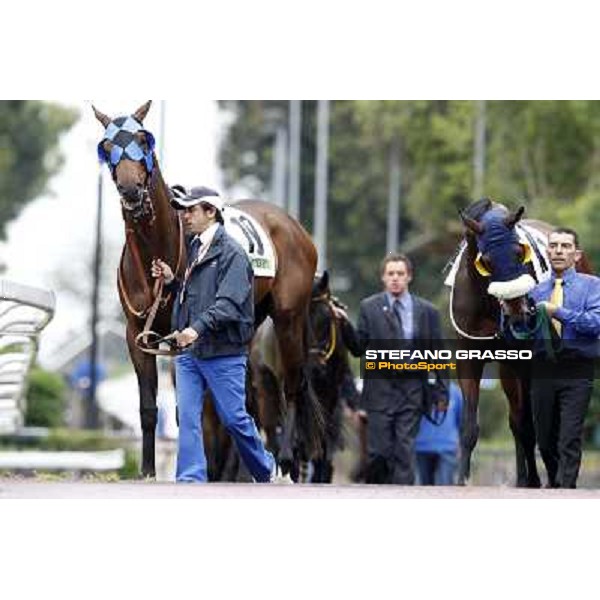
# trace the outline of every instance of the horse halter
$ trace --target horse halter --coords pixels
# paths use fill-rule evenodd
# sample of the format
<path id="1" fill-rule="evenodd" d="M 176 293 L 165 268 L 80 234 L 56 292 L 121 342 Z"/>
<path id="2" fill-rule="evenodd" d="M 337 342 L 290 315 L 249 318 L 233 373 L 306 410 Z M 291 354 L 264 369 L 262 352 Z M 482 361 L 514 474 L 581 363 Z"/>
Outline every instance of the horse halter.
<path id="1" fill-rule="evenodd" d="M 154 136 L 148 131 L 132 116 L 116 118 L 107 125 L 104 135 L 97 147 L 98 157 L 101 163 L 106 163 L 110 169 L 112 178 L 116 183 L 116 167 L 124 158 L 134 162 L 140 162 L 144 167 L 146 174 L 143 190 L 138 200 L 130 200 L 121 195 L 121 203 L 124 210 L 131 214 L 133 219 L 137 220 L 148 214 L 153 215 L 153 208 L 149 197 L 148 184 L 155 165 L 153 155 L 155 144 Z M 143 148 L 137 140 L 135 135 L 141 133 L 145 136 L 147 149 Z M 109 142 L 113 145 L 108 153 L 104 146 L 105 142 Z"/>
<path id="2" fill-rule="evenodd" d="M 315 340 L 314 332 L 309 320 L 309 329 L 312 340 L 317 342 L 309 347 L 309 355 L 315 356 L 321 365 L 325 365 L 335 351 L 337 344 L 337 336 L 336 317 L 331 303 L 336 301 L 332 299 L 329 293 L 324 293 L 311 299 L 311 303 L 324 303 L 330 316 L 329 330 L 327 338 L 321 344 L 321 340 Z"/>

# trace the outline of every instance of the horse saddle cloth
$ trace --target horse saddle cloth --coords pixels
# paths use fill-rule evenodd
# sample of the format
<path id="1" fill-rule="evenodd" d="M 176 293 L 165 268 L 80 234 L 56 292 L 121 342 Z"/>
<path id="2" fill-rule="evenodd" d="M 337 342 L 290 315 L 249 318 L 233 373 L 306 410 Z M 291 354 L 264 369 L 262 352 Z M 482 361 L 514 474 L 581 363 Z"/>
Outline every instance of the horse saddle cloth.
<path id="1" fill-rule="evenodd" d="M 550 278 L 551 274 L 551 270 L 549 261 L 547 257 L 547 235 L 543 232 L 535 228 L 528 224 L 519 222 L 515 226 L 520 242 L 531 247 L 532 251 L 531 254 L 534 274 L 538 284 Z M 462 256 L 467 246 L 466 241 L 462 240 L 453 260 L 452 260 L 448 274 L 444 282 L 445 286 L 453 287 Z"/>
<path id="2" fill-rule="evenodd" d="M 268 234 L 259 222 L 250 215 L 231 206 L 226 206 L 223 212 L 224 223 L 226 231 L 244 248 L 252 265 L 255 277 L 275 277 L 277 261 L 273 244 Z"/>

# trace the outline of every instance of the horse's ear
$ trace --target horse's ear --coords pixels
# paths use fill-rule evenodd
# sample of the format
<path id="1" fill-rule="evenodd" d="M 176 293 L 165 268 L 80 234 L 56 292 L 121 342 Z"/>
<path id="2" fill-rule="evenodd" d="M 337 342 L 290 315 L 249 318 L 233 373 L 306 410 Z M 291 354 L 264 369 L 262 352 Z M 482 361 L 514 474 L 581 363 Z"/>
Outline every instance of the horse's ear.
<path id="1" fill-rule="evenodd" d="M 152 101 L 150 100 L 136 110 L 132 116 L 140 123 L 142 123 L 146 116 L 150 108 Z"/>
<path id="2" fill-rule="evenodd" d="M 509 228 L 513 228 L 517 222 L 521 219 L 522 215 L 524 214 L 525 208 L 524 206 L 520 206 L 514 213 L 509 213 L 504 219 L 504 224 Z"/>
<path id="3" fill-rule="evenodd" d="M 96 117 L 102 124 L 105 128 L 106 128 L 111 121 L 111 120 L 108 116 L 103 113 L 99 111 L 92 104 L 92 108 Z"/>
<path id="4" fill-rule="evenodd" d="M 319 293 L 325 293 L 327 290 L 329 286 L 329 277 L 328 272 L 329 271 L 325 270 L 320 278 L 318 284 L 317 288 L 318 286 Z"/>
<path id="5" fill-rule="evenodd" d="M 461 210 L 459 210 L 459 214 L 462 221 L 467 228 L 477 235 L 481 235 L 484 230 L 484 226 L 479 222 L 465 215 L 465 213 Z"/>

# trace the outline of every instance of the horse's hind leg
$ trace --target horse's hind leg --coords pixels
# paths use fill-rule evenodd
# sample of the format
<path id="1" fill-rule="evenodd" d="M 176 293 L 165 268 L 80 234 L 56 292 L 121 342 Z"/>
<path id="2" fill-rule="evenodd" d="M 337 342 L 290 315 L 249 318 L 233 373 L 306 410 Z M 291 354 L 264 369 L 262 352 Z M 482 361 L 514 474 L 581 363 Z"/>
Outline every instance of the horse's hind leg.
<path id="1" fill-rule="evenodd" d="M 142 458 L 141 473 L 143 477 L 155 477 L 155 436 L 157 421 L 157 405 L 156 401 L 158 380 L 157 375 L 156 360 L 154 356 L 145 354 L 137 348 L 134 341 L 136 334 L 127 327 L 127 341 L 132 362 L 137 376 L 140 402 L 140 412 L 142 431 Z"/>
<path id="2" fill-rule="evenodd" d="M 500 373 L 503 390 L 509 402 L 509 425 L 515 441 L 517 477 L 517 487 L 539 488 L 541 484 L 535 459 L 535 437 L 529 392 L 529 381 L 525 378 L 518 378 L 507 366 L 500 364 Z"/>
<path id="3" fill-rule="evenodd" d="M 319 410 L 309 393 L 306 376 L 304 372 L 305 351 L 304 332 L 304 315 L 287 311 L 274 314 L 275 333 L 279 344 L 284 375 L 284 392 L 286 408 L 279 459 L 284 474 L 290 472 L 296 457 L 294 451 L 298 450 L 298 459 L 307 461 L 319 449 L 322 438 L 322 423 L 319 417 Z"/>
<path id="4" fill-rule="evenodd" d="M 285 410 L 283 420 L 283 427 L 279 457 L 279 462 L 285 475 L 292 470 L 294 455 L 296 427 L 296 418 L 297 404 L 300 399 L 300 392 L 302 385 L 302 370 L 303 352 L 302 346 L 298 347 L 298 341 L 303 339 L 301 327 L 288 315 L 278 315 L 274 320 L 276 336 L 279 344 L 284 375 L 284 386 Z"/>
<path id="5" fill-rule="evenodd" d="M 483 370 L 483 363 L 479 361 L 457 361 L 457 369 L 459 382 L 463 395 L 463 407 L 460 432 L 461 444 L 461 451 L 458 484 L 465 485 L 470 477 L 471 473 L 471 456 L 477 442 L 479 434 L 478 411 L 480 382 Z"/>

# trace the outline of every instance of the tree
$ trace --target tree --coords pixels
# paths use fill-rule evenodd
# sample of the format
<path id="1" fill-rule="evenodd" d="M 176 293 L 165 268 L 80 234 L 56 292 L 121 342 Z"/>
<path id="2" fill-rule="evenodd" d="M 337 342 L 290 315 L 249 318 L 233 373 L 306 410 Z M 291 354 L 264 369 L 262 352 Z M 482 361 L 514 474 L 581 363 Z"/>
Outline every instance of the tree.
<path id="1" fill-rule="evenodd" d="M 400 250 L 407 250 L 418 266 L 414 290 L 442 305 L 444 295 L 441 270 L 462 236 L 458 210 L 472 201 L 476 103 L 471 101 L 334 101 L 331 105 L 330 128 L 328 254 L 332 274 L 349 274 L 353 285 L 343 298 L 356 308 L 359 299 L 379 289 L 378 265 L 385 251 L 390 147 L 396 143 L 401 149 L 401 183 Z M 485 194 L 513 208 L 524 203 L 529 216 L 580 228 L 586 248 L 600 264 L 600 242 L 595 234 L 600 205 L 600 102 L 587 101 L 488 101 L 486 107 L 486 147 Z M 269 188 L 275 127 L 269 115 L 278 114 L 279 123 L 287 124 L 288 102 L 230 101 L 223 104 L 230 110 L 231 122 L 223 142 L 220 159 L 229 187 L 243 181 L 252 183 L 252 189 L 259 195 Z M 300 220 L 311 233 L 314 192 L 315 127 L 315 102 L 303 103 L 301 194 Z"/>
<path id="2" fill-rule="evenodd" d="M 75 122 L 78 116 L 77 112 L 54 104 L 38 101 L 0 101 L 0 239 L 5 239 L 7 223 L 18 215 L 25 205 L 45 191 L 48 181 L 61 167 L 63 159 L 58 146 L 60 135 L 66 132 Z"/>

